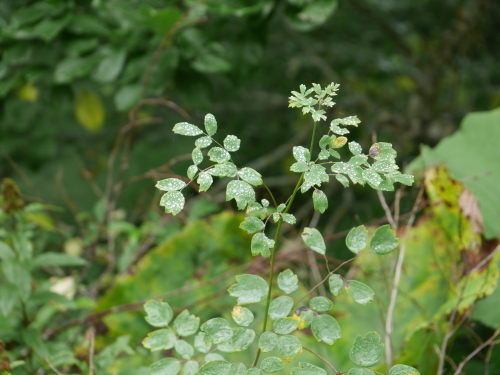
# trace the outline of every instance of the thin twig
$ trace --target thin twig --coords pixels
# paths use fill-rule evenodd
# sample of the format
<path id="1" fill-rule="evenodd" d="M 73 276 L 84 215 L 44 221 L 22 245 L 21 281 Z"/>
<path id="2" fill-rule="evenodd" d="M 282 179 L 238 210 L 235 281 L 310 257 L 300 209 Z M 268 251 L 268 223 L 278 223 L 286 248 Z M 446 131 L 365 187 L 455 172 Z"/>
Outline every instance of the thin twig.
<path id="1" fill-rule="evenodd" d="M 389 207 L 382 192 L 383 191 L 377 190 L 377 194 L 380 202 L 385 212 L 388 221 L 391 226 L 394 230 L 397 230 L 397 224 L 393 217 L 393 216 Z"/>
<path id="2" fill-rule="evenodd" d="M 463 368 L 466 364 L 469 361 L 478 353 L 485 347 L 491 344 L 494 340 L 500 333 L 500 329 L 497 329 L 491 337 L 481 345 L 478 347 L 461 362 L 459 364 L 457 369 L 454 373 L 453 375 L 460 375 Z"/>
<path id="3" fill-rule="evenodd" d="M 90 342 L 89 353 L 89 375 L 93 375 L 95 370 L 94 365 L 94 361 L 93 359 L 94 355 L 95 335 L 95 328 L 92 324 L 89 330 L 90 332 L 90 339 L 89 337 Z"/>
<path id="4" fill-rule="evenodd" d="M 320 356 L 320 355 L 309 349 L 305 347 L 301 347 L 305 350 L 311 353 L 317 357 L 330 367 L 336 374 L 336 375 L 340 375 L 341 373 L 329 362 L 324 358 Z"/>

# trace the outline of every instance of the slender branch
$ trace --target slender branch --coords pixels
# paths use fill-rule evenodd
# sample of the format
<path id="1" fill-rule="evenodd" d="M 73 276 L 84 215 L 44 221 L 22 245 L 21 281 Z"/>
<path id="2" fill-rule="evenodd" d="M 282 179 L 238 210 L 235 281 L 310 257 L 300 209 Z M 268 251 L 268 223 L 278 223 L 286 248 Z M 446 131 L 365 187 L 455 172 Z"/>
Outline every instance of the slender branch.
<path id="1" fill-rule="evenodd" d="M 274 205 L 276 206 L 274 207 L 278 207 L 277 201 L 276 200 L 273 194 L 269 188 L 267 184 L 266 185 L 264 181 L 262 184 L 265 188 L 269 194 L 272 200 Z"/>
<path id="2" fill-rule="evenodd" d="M 412 214 L 407 224 L 402 245 L 399 254 L 396 266 L 394 280 L 391 292 L 385 327 L 386 365 L 391 368 L 393 355 L 392 350 L 393 317 L 395 307 L 397 298 L 398 290 L 401 278 L 402 269 L 405 255 L 409 232 L 415 220 L 417 209 L 421 201 L 424 189 L 424 185 L 422 184 L 412 210 Z M 392 217 L 389 210 L 390 219 L 393 221 Z M 382 202 L 386 202 L 382 195 Z"/>
<path id="3" fill-rule="evenodd" d="M 382 192 L 383 191 L 377 190 L 377 194 L 380 202 L 385 212 L 388 221 L 391 226 L 394 230 L 397 230 L 397 223 L 394 219 L 390 209 Z"/>
<path id="4" fill-rule="evenodd" d="M 340 375 L 341 373 L 329 362 L 324 358 L 318 354 L 311 350 L 307 348 L 303 347 L 301 347 L 305 350 L 311 353 L 317 357 L 330 367 L 336 374 L 336 375 Z"/>
<path id="5" fill-rule="evenodd" d="M 471 353 L 459 364 L 457 369 L 456 370 L 453 375 L 460 375 L 463 368 L 466 364 L 469 361 L 485 347 L 491 344 L 494 340 L 500 333 L 500 329 L 497 329 L 491 337 Z"/>

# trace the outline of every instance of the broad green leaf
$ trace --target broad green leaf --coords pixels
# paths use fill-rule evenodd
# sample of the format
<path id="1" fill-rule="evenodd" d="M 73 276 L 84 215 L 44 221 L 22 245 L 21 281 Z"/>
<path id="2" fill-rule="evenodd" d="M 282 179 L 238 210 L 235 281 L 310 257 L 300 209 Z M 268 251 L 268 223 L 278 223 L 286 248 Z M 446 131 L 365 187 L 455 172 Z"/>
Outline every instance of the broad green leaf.
<path id="1" fill-rule="evenodd" d="M 367 170 L 363 170 L 362 175 L 363 179 L 367 182 L 373 187 L 377 187 L 382 181 L 382 179 L 378 173 L 373 170 L 369 169 L 365 169 Z"/>
<path id="2" fill-rule="evenodd" d="M 271 254 L 270 249 L 274 247 L 274 240 L 270 239 L 263 233 L 257 233 L 252 237 L 251 244 L 251 252 L 253 256 L 260 254 L 264 257 L 269 257 Z"/>
<path id="3" fill-rule="evenodd" d="M 259 347 L 263 353 L 272 351 L 276 346 L 278 341 L 278 337 L 275 333 L 267 331 L 267 332 L 262 333 L 259 340 Z"/>
<path id="4" fill-rule="evenodd" d="M 147 314 L 145 320 L 151 325 L 155 327 L 167 327 L 173 316 L 173 312 L 170 306 L 167 302 L 163 302 L 154 300 L 150 300 L 145 303 L 144 308 Z"/>
<path id="5" fill-rule="evenodd" d="M 118 51 L 113 51 L 108 55 L 103 58 L 97 67 L 92 76 L 95 81 L 102 83 L 109 83 L 115 81 L 121 72 L 125 61 L 126 56 L 126 52 L 123 50 L 116 50 Z"/>
<path id="6" fill-rule="evenodd" d="M 236 277 L 237 284 L 233 284 L 228 290 L 229 294 L 234 297 L 238 297 L 237 305 L 241 305 L 248 304 L 259 302 L 266 298 L 268 293 L 268 286 L 266 281 L 262 277 L 255 275 L 245 274 L 237 276 Z"/>
<path id="7" fill-rule="evenodd" d="M 349 149 L 353 155 L 357 155 L 361 154 L 362 150 L 361 145 L 360 147 L 359 143 L 352 141 L 351 143 L 350 141 L 348 145 Z"/>
<path id="8" fill-rule="evenodd" d="M 176 351 L 178 355 L 185 359 L 190 359 L 194 354 L 194 350 L 192 346 L 190 344 L 183 340 L 177 340 L 175 344 L 175 351 Z"/>
<path id="9" fill-rule="evenodd" d="M 279 338 L 277 345 L 279 351 L 285 362 L 289 363 L 299 355 L 303 351 L 301 343 L 295 336 L 289 335 L 284 335 Z"/>
<path id="10" fill-rule="evenodd" d="M 400 364 L 399 364 L 392 367 L 389 372 L 389 375 L 420 375 L 419 371 L 413 367 Z"/>
<path id="11" fill-rule="evenodd" d="M 278 283 L 278 286 L 280 290 L 287 294 L 290 294 L 294 292 L 298 289 L 298 277 L 289 269 L 287 269 L 279 274 L 277 279 Z"/>
<path id="12" fill-rule="evenodd" d="M 306 227 L 302 234 L 302 238 L 307 246 L 311 248 L 314 251 L 320 254 L 324 255 L 326 251 L 326 246 L 323 238 L 321 234 L 318 230 L 314 228 L 310 228 Z"/>
<path id="13" fill-rule="evenodd" d="M 348 373 L 347 375 L 376 375 L 371 370 L 364 368 L 351 368 Z"/>
<path id="14" fill-rule="evenodd" d="M 204 121 L 204 125 L 207 133 L 209 136 L 213 136 L 217 131 L 217 123 L 215 117 L 211 114 L 207 114 L 205 117 Z"/>
<path id="15" fill-rule="evenodd" d="M 226 202 L 232 199 L 236 199 L 238 209 L 242 210 L 245 209 L 248 204 L 255 202 L 255 192 L 251 186 L 246 182 L 238 180 L 234 180 L 229 182 L 227 186 L 226 195 Z"/>
<path id="16" fill-rule="evenodd" d="M 198 352 L 203 353 L 207 353 L 210 351 L 212 344 L 210 343 L 206 344 L 205 339 L 206 335 L 205 332 L 200 332 L 195 336 L 194 345 L 195 348 Z"/>
<path id="17" fill-rule="evenodd" d="M 281 371 L 284 367 L 284 364 L 281 358 L 277 357 L 268 357 L 263 360 L 260 365 L 261 370 L 266 371 L 264 372 L 272 373 Z"/>
<path id="18" fill-rule="evenodd" d="M 180 212 L 183 208 L 185 203 L 185 199 L 181 192 L 177 191 L 170 191 L 163 195 L 160 202 L 160 206 L 165 206 L 165 213 L 172 213 L 174 216 Z"/>
<path id="19" fill-rule="evenodd" d="M 297 146 L 293 147 L 293 155 L 295 159 L 299 162 L 309 162 L 311 158 L 310 152 L 308 149 L 301 146 Z"/>
<path id="20" fill-rule="evenodd" d="M 229 375 L 245 375 L 246 370 L 246 366 L 244 364 L 240 363 L 241 364 L 233 364 L 228 374 Z"/>
<path id="21" fill-rule="evenodd" d="M 329 345 L 333 345 L 337 339 L 341 338 L 341 331 L 340 327 L 338 323 L 332 316 L 328 315 L 318 315 L 313 318 L 311 325 L 311 329 L 316 339 L 320 342 L 324 342 Z"/>
<path id="22" fill-rule="evenodd" d="M 86 260 L 82 258 L 68 255 L 64 253 L 44 252 L 34 257 L 32 261 L 32 269 L 43 267 L 52 267 L 75 266 L 83 266 L 87 264 Z"/>
<path id="23" fill-rule="evenodd" d="M 291 171 L 294 172 L 304 172 L 308 170 L 309 168 L 308 164 L 305 162 L 295 162 L 290 168 Z"/>
<path id="24" fill-rule="evenodd" d="M 184 337 L 189 336 L 195 334 L 198 330 L 199 325 L 200 321 L 200 318 L 193 315 L 189 314 L 188 310 L 184 310 L 178 315 L 174 321 L 173 326 L 178 335 Z"/>
<path id="25" fill-rule="evenodd" d="M 304 362 L 299 362 L 299 367 L 296 367 L 291 370 L 291 375 L 327 375 L 327 372 L 323 369 L 314 365 Z"/>
<path id="26" fill-rule="evenodd" d="M 324 193 L 324 192 L 318 189 L 314 189 L 316 190 L 313 193 L 313 199 L 314 209 L 322 213 L 326 212 L 325 211 L 328 207 L 328 199 Z"/>
<path id="27" fill-rule="evenodd" d="M 248 308 L 239 306 L 234 306 L 234 307 L 231 313 L 233 319 L 238 325 L 242 326 L 247 327 L 252 323 L 254 319 L 254 315 L 253 314 Z"/>
<path id="28" fill-rule="evenodd" d="M 183 181 L 179 179 L 175 178 L 169 178 L 167 179 L 161 180 L 157 182 L 155 186 L 159 189 L 163 191 L 172 191 L 179 190 L 185 187 L 186 183 Z"/>
<path id="29" fill-rule="evenodd" d="M 202 151 L 198 148 L 194 148 L 192 152 L 192 159 L 194 164 L 196 165 L 200 164 L 203 160 L 203 155 Z"/>
<path id="30" fill-rule="evenodd" d="M 221 360 L 217 360 L 206 363 L 202 366 L 201 367 L 198 372 L 198 375 L 228 375 L 229 372 L 232 365 L 229 362 Z"/>
<path id="31" fill-rule="evenodd" d="M 311 309 L 320 312 L 324 312 L 328 311 L 332 309 L 333 305 L 332 301 L 327 298 L 322 296 L 317 296 L 319 297 L 315 297 L 310 300 L 309 305 Z"/>
<path id="32" fill-rule="evenodd" d="M 179 373 L 181 365 L 180 361 L 174 358 L 165 358 L 153 363 L 150 367 L 150 375 L 176 375 Z"/>
<path id="33" fill-rule="evenodd" d="M 283 335 L 292 333 L 294 331 L 298 328 L 299 322 L 299 321 L 293 318 L 280 318 L 275 320 L 273 325 L 273 329 L 275 333 Z"/>
<path id="34" fill-rule="evenodd" d="M 244 220 L 245 221 L 240 224 L 240 228 L 244 230 L 248 233 L 250 234 L 258 232 L 263 230 L 265 226 L 263 222 L 263 221 L 256 217 L 251 216 L 247 216 Z"/>
<path id="35" fill-rule="evenodd" d="M 394 176 L 395 181 L 396 181 L 403 184 L 408 186 L 412 186 L 414 181 L 414 176 L 407 174 L 399 174 Z"/>
<path id="36" fill-rule="evenodd" d="M 201 325 L 200 329 L 205 332 L 205 341 L 213 341 L 214 344 L 218 344 L 225 341 L 230 339 L 233 335 L 233 331 L 228 323 L 225 319 L 221 318 L 213 318 Z"/>
<path id="37" fill-rule="evenodd" d="M 229 135 L 223 140 L 224 147 L 227 151 L 234 152 L 238 151 L 240 147 L 241 141 L 240 139 L 233 135 Z"/>
<path id="38" fill-rule="evenodd" d="M 383 353 L 384 349 L 384 345 L 381 341 L 381 338 L 379 334 L 375 332 L 369 332 L 363 337 L 359 335 L 356 338 L 352 349 L 350 353 L 350 358 L 356 365 L 366 367 L 372 366 L 376 364 L 381 357 Z"/>
<path id="39" fill-rule="evenodd" d="M 210 146 L 212 142 L 212 138 L 209 136 L 205 136 L 198 138 L 195 142 L 195 146 L 201 149 Z"/>
<path id="40" fill-rule="evenodd" d="M 329 287 L 330 291 L 334 296 L 338 296 L 341 292 L 343 287 L 344 287 L 344 282 L 341 276 L 337 274 L 332 274 L 329 278 Z"/>
<path id="41" fill-rule="evenodd" d="M 245 181 L 252 185 L 257 186 L 262 184 L 263 183 L 261 174 L 251 168 L 245 167 L 238 171 L 237 173 L 240 178 Z"/>
<path id="42" fill-rule="evenodd" d="M 275 320 L 279 318 L 285 318 L 290 312 L 293 306 L 293 299 L 287 296 L 281 296 L 274 299 L 271 303 L 269 309 L 269 315 L 272 320 Z"/>
<path id="43" fill-rule="evenodd" d="M 376 230 L 371 240 L 370 245 L 370 250 L 379 255 L 387 254 L 393 251 L 398 245 L 398 239 L 394 230 L 391 229 L 390 225 L 387 224 L 380 227 Z"/>
<path id="44" fill-rule="evenodd" d="M 193 360 L 188 360 L 184 365 L 182 369 L 182 375 L 196 375 L 199 369 L 199 365 L 197 361 Z"/>
<path id="45" fill-rule="evenodd" d="M 368 232 L 365 227 L 362 225 L 352 229 L 349 233 L 346 238 L 346 245 L 353 253 L 357 254 L 364 249 L 365 249 L 368 242 Z"/>
<path id="46" fill-rule="evenodd" d="M 77 121 L 85 128 L 90 131 L 95 132 L 99 131 L 103 126 L 105 118 L 105 112 L 103 104 L 99 96 L 92 92 L 82 89 L 77 94 L 75 102 L 75 113 Z"/>
<path id="47" fill-rule="evenodd" d="M 173 348 L 177 339 L 174 333 L 169 329 L 160 329 L 149 333 L 146 338 L 142 342 L 143 346 L 151 350 L 151 351 L 166 350 Z"/>
<path id="48" fill-rule="evenodd" d="M 208 353 L 204 358 L 205 363 L 209 363 L 215 361 L 225 361 L 225 358 L 221 355 L 217 353 Z"/>
<path id="49" fill-rule="evenodd" d="M 373 301 L 374 293 L 372 289 L 365 284 L 355 280 L 348 280 L 350 281 L 345 281 L 344 285 L 347 292 L 350 297 L 356 302 L 360 304 L 365 304 L 369 303 Z"/>
<path id="50" fill-rule="evenodd" d="M 194 125 L 190 124 L 186 122 L 182 122 L 176 124 L 173 129 L 173 132 L 177 134 L 188 136 L 196 136 L 204 133 L 201 129 Z"/>
<path id="51" fill-rule="evenodd" d="M 223 163 L 230 160 L 230 156 L 229 152 L 224 149 L 220 147 L 213 147 L 208 151 L 208 155 L 210 159 L 210 160 L 219 163 Z"/>
<path id="52" fill-rule="evenodd" d="M 294 215 L 292 214 L 287 213 L 283 213 L 279 215 L 282 217 L 283 221 L 287 223 L 292 225 L 296 224 L 296 219 Z"/>
<path id="53" fill-rule="evenodd" d="M 197 182 L 199 185 L 199 192 L 207 191 L 209 189 L 213 182 L 213 178 L 212 177 L 209 173 L 205 172 L 201 172 L 198 177 Z"/>
<path id="54" fill-rule="evenodd" d="M 349 185 L 349 182 L 347 178 L 345 176 L 339 174 L 335 175 L 335 177 L 346 189 Z"/>

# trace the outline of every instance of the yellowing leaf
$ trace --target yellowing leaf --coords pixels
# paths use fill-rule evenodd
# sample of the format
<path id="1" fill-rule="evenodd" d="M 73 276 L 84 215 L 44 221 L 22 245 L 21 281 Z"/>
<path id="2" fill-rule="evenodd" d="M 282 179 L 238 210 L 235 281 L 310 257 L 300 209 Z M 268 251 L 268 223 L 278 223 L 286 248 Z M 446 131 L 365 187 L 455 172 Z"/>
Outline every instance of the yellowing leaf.
<path id="1" fill-rule="evenodd" d="M 96 94 L 86 90 L 80 90 L 77 95 L 75 103 L 75 115 L 78 122 L 86 129 L 93 132 L 98 132 L 102 128 L 105 117 L 105 111 L 100 97 Z"/>
<path id="2" fill-rule="evenodd" d="M 28 82 L 20 88 L 18 92 L 18 95 L 19 99 L 30 102 L 34 102 L 37 101 L 38 95 L 38 89 L 34 86 L 32 82 Z"/>

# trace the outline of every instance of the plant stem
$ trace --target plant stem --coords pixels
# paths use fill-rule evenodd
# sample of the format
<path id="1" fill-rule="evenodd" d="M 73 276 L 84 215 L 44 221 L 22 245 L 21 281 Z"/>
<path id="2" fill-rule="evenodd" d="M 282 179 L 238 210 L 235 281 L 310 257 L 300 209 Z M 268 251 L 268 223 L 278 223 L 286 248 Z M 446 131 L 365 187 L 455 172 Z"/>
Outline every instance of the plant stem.
<path id="1" fill-rule="evenodd" d="M 274 277 L 274 270 L 276 249 L 277 249 L 283 221 L 280 217 L 274 239 L 274 246 L 272 250 L 270 262 L 270 269 L 268 294 L 266 304 L 264 320 L 263 328 L 263 332 L 266 332 L 268 319 L 268 314 L 270 306 L 272 292 L 271 294 Z M 300 187 L 304 178 L 304 173 L 302 173 L 301 177 L 300 177 L 288 202 L 287 206 L 283 212 L 287 213 L 291 207 L 295 198 L 296 194 Z M 314 123 L 313 130 L 311 140 L 310 152 L 312 153 L 314 145 L 316 134 L 316 130 L 317 126 L 315 121 Z M 252 365 L 252 366 L 256 366 L 261 352 L 260 347 L 257 351 L 256 356 Z"/>

